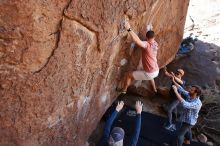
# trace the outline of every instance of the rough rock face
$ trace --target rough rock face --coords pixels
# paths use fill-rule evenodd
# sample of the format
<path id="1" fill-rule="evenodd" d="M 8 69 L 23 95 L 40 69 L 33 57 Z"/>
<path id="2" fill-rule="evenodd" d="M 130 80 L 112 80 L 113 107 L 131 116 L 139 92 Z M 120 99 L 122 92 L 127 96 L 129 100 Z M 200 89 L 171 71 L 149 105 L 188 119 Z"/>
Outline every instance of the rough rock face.
<path id="1" fill-rule="evenodd" d="M 174 57 L 183 34 L 183 29 L 189 0 L 180 1 L 176 0 L 164 1 L 166 0 L 140 0 L 136 1 L 128 0 L 103 0 L 99 1 L 91 0 L 50 0 L 39 1 L 31 0 L 1 0 L 0 5 L 0 95 L 0 145 L 7 146 L 32 146 L 67 145 L 80 146 L 84 145 L 91 132 L 96 126 L 102 115 L 115 98 L 116 94 L 114 90 L 117 84 L 117 80 L 123 70 L 132 69 L 136 68 L 138 60 L 139 49 L 134 51 L 132 57 L 128 56 L 131 40 L 121 26 L 124 16 L 130 18 L 133 30 L 143 37 L 146 31 L 147 25 L 152 24 L 153 28 L 157 34 L 160 50 L 158 55 L 159 65 L 162 66 L 166 64 Z M 130 61 L 123 67 L 120 66 L 120 60 L 124 58 Z"/>

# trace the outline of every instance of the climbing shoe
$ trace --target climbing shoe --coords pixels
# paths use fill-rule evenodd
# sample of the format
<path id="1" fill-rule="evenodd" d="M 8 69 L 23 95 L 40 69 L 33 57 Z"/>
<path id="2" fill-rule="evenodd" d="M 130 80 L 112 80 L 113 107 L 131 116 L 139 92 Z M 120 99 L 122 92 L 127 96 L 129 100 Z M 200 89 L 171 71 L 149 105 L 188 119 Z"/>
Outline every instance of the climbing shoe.
<path id="1" fill-rule="evenodd" d="M 176 128 L 175 124 L 169 124 L 164 127 L 164 128 L 170 131 L 175 131 L 176 129 Z"/>

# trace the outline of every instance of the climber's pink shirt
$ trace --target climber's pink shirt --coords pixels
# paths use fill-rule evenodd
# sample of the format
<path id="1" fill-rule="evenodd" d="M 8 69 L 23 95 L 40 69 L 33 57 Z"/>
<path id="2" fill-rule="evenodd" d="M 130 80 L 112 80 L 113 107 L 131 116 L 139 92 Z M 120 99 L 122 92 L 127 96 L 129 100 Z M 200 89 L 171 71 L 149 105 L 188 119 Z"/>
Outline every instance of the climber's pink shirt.
<path id="1" fill-rule="evenodd" d="M 146 72 L 151 73 L 157 71 L 159 71 L 159 68 L 157 62 L 157 55 L 158 45 L 156 41 L 151 42 L 143 41 L 145 47 L 144 48 L 142 51 L 142 61 L 143 67 Z"/>

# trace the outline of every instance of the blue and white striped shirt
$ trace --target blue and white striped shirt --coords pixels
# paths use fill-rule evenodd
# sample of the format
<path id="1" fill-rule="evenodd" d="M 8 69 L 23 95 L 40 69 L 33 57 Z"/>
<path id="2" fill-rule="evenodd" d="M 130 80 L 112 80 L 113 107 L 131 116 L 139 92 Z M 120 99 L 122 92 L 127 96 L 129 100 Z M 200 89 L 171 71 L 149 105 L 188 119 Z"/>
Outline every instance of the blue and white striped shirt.
<path id="1" fill-rule="evenodd" d="M 195 125 L 197 121 L 198 115 L 199 112 L 202 106 L 202 103 L 198 96 L 197 98 L 191 99 L 189 93 L 180 86 L 179 88 L 178 86 L 178 92 L 185 97 L 186 97 L 184 101 L 184 99 L 181 100 L 181 104 L 183 107 L 182 118 L 183 122 L 187 123 L 191 125 Z"/>

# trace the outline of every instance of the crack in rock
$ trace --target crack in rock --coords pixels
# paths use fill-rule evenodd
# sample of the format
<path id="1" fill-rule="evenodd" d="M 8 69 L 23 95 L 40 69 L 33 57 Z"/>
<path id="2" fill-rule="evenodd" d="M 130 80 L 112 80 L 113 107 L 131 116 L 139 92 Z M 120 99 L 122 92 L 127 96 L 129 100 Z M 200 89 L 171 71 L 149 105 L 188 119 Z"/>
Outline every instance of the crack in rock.
<path id="1" fill-rule="evenodd" d="M 57 35 L 57 39 L 55 43 L 55 46 L 51 53 L 51 54 L 48 58 L 46 62 L 41 68 L 34 72 L 32 73 L 35 74 L 41 72 L 48 64 L 51 58 L 54 54 L 56 49 L 58 48 L 60 40 L 61 34 L 62 26 L 65 16 L 65 12 L 66 10 L 69 6 L 72 1 L 73 0 L 70 0 L 64 8 L 62 14 L 62 18 L 58 24 L 58 30 L 55 32 L 50 34 L 50 35 L 55 34 Z"/>

